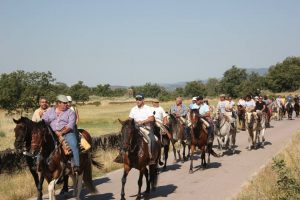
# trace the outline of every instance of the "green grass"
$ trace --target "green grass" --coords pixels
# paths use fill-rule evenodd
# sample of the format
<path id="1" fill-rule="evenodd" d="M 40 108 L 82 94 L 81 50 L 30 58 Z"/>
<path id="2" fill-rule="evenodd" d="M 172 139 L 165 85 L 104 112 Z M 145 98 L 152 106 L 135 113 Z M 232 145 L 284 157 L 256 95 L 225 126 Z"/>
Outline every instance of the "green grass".
<path id="1" fill-rule="evenodd" d="M 6 135 L 7 134 L 3 131 L 0 131 L 0 137 L 5 137 Z"/>

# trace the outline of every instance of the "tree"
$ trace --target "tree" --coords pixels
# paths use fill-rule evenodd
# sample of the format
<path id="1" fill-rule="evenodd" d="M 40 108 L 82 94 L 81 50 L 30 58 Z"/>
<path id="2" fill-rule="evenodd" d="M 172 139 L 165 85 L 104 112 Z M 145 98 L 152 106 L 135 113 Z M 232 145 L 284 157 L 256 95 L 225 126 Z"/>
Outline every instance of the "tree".
<path id="1" fill-rule="evenodd" d="M 287 57 L 282 63 L 278 63 L 275 65 L 270 67 L 270 68 L 267 75 L 267 80 L 268 88 L 273 92 L 294 91 L 300 88 L 300 57 Z"/>
<path id="2" fill-rule="evenodd" d="M 134 91 L 134 94 L 141 93 L 142 93 L 147 97 L 157 98 L 161 92 L 163 92 L 165 89 L 157 84 L 146 83 L 144 86 L 134 87 L 132 87 Z"/>
<path id="3" fill-rule="evenodd" d="M 240 96 L 244 96 L 248 94 L 254 95 L 256 96 L 260 95 L 260 91 L 265 88 L 265 78 L 257 73 L 252 72 L 250 75 L 248 75 L 247 79 L 240 84 L 238 88 L 239 93 L 237 94 Z"/>
<path id="4" fill-rule="evenodd" d="M 200 96 L 206 96 L 207 92 L 204 84 L 200 81 L 192 81 L 190 82 L 189 82 L 185 85 L 184 90 L 184 96 L 189 97 L 198 96 L 202 95 Z"/>
<path id="5" fill-rule="evenodd" d="M 240 89 L 239 87 L 241 83 L 247 79 L 247 74 L 245 69 L 241 69 L 236 67 L 237 66 L 232 66 L 232 68 L 226 71 L 225 72 L 221 81 L 220 82 L 220 86 L 221 92 L 225 93 L 233 97 L 237 97 L 240 91 L 238 90 Z"/>
<path id="6" fill-rule="evenodd" d="M 217 96 L 220 92 L 220 81 L 216 78 L 209 78 L 206 84 L 205 84 L 207 92 L 207 95 L 212 97 L 213 96 Z"/>
<path id="7" fill-rule="evenodd" d="M 75 84 L 70 87 L 70 94 L 72 97 L 74 101 L 79 102 L 83 102 L 84 104 L 84 102 L 89 100 L 89 97 L 90 91 L 89 87 L 83 84 L 83 81 L 77 81 L 79 82 Z"/>

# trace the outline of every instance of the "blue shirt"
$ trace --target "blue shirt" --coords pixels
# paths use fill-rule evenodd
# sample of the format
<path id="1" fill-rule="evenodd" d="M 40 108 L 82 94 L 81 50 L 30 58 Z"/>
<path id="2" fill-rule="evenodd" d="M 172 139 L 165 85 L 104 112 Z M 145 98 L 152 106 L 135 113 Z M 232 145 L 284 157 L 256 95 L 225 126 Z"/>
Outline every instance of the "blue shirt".
<path id="1" fill-rule="evenodd" d="M 204 103 L 205 104 L 200 105 L 199 112 L 200 115 L 204 115 L 208 112 L 210 112 L 209 106 L 208 105 Z"/>
<path id="2" fill-rule="evenodd" d="M 179 114 L 181 116 L 186 116 L 188 111 L 187 107 L 183 104 L 182 103 L 180 107 L 176 106 L 178 105 L 173 105 L 170 110 L 171 114 Z"/>

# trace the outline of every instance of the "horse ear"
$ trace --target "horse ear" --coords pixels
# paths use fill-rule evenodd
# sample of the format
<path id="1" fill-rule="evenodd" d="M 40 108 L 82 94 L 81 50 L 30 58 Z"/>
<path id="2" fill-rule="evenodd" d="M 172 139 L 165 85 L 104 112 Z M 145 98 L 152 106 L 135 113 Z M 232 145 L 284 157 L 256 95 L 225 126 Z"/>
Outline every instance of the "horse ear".
<path id="1" fill-rule="evenodd" d="M 118 120 L 120 123 L 120 124 L 124 125 L 125 123 L 125 122 L 118 118 Z"/>
<path id="2" fill-rule="evenodd" d="M 18 124 L 19 120 L 17 120 L 13 118 L 14 123 L 17 124 Z"/>

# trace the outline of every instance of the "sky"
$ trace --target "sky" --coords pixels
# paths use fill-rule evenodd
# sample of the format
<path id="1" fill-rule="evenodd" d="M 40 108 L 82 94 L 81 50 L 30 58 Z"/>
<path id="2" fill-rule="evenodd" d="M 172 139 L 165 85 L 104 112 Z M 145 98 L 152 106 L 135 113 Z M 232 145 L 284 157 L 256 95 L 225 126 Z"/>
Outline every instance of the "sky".
<path id="1" fill-rule="evenodd" d="M 206 80 L 211 77 L 222 77 L 223 73 L 233 65 L 243 68 L 257 68 L 268 67 L 282 61 L 287 57 L 300 55 L 300 1 L 296 0 L 234 0 L 209 0 L 205 1 L 199 0 L 84 0 L 50 0 L 46 1 L 34 0 L 19 1 L 13 0 L 0 0 L 0 73 L 8 73 L 16 70 L 52 72 L 57 81 L 66 83 L 70 85 L 76 83 L 80 80 L 90 87 L 100 84 L 121 85 L 125 86 L 142 85 L 148 82 L 155 83 L 172 83 L 197 80 Z"/>

